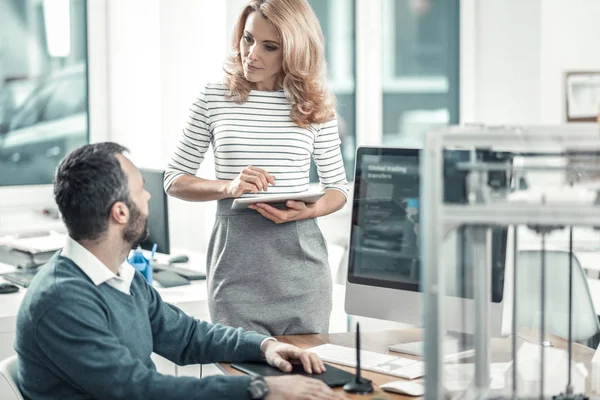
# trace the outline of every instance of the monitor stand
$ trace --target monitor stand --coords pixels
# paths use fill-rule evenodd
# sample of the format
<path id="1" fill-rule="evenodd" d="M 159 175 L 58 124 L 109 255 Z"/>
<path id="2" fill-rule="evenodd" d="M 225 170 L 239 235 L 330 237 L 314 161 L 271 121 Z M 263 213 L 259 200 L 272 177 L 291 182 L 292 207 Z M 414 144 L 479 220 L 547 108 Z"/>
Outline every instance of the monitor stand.
<path id="1" fill-rule="evenodd" d="M 471 356 L 475 354 L 474 335 L 454 332 L 447 332 L 444 339 L 444 360 L 447 361 L 457 360 Z M 424 341 L 419 341 L 417 342 L 413 342 L 390 345 L 387 350 L 415 356 L 424 357 Z"/>

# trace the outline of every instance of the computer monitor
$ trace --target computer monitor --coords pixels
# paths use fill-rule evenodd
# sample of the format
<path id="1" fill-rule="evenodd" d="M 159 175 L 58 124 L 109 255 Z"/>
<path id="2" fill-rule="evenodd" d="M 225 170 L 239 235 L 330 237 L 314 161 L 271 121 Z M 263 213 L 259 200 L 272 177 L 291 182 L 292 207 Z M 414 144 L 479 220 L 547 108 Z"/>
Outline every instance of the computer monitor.
<path id="1" fill-rule="evenodd" d="M 149 202 L 149 213 L 148 222 L 149 236 L 141 245 L 142 249 L 151 250 L 154 244 L 157 244 L 157 251 L 166 254 L 170 254 L 169 220 L 168 215 L 168 197 L 163 188 L 163 182 L 164 170 L 159 170 L 147 169 L 141 168 L 140 171 L 145 181 L 144 185 L 146 190 L 151 194 L 151 198 Z"/>
<path id="2" fill-rule="evenodd" d="M 421 261 L 419 248 L 420 150 L 415 148 L 360 147 L 357 151 L 355 172 L 345 309 L 348 314 L 418 325 L 422 324 L 422 295 L 420 285 Z M 444 244 L 443 253 L 446 282 L 444 305 L 445 327 L 449 332 L 474 333 L 474 304 L 473 275 L 474 267 L 466 250 L 465 229 L 460 228 L 450 234 Z M 512 288 L 507 279 L 512 276 L 512 268 L 506 268 L 513 260 L 507 245 L 512 235 L 509 228 L 492 228 L 492 258 L 491 327 L 493 335 L 500 336 L 504 331 L 503 324 L 507 319 L 504 308 L 506 300 L 511 301 Z M 467 201 L 466 172 L 456 167 L 459 162 L 469 160 L 471 152 L 463 150 L 445 151 L 445 167 L 444 200 L 449 203 L 463 203 Z M 501 179 L 491 174 L 488 183 L 498 185 Z M 488 159 L 490 155 L 480 154 L 480 158 Z"/>

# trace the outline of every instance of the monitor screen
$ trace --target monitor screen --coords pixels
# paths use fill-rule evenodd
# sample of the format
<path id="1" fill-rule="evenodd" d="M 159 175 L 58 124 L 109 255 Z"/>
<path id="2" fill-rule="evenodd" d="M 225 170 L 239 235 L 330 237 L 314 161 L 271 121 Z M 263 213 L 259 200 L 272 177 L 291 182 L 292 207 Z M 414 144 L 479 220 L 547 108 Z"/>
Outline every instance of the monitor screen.
<path id="1" fill-rule="evenodd" d="M 164 190 L 163 185 L 163 179 L 164 171 L 160 170 L 140 169 L 145 182 L 144 183 L 145 189 L 150 193 L 151 197 L 149 201 L 149 211 L 148 224 L 149 236 L 141 245 L 143 249 L 150 250 L 156 242 L 158 252 L 166 254 L 170 254 L 170 246 L 169 231 L 167 195 Z"/>
<path id="2" fill-rule="evenodd" d="M 419 292 L 421 265 L 419 225 L 420 201 L 419 149 L 399 148 L 372 148 L 364 147 L 357 150 L 349 260 L 348 280 L 352 283 Z M 474 269 L 465 250 L 465 230 L 461 228 L 450 234 L 443 246 L 447 281 L 446 294 L 466 298 L 473 298 L 472 273 Z M 468 161 L 470 153 L 463 150 L 445 151 L 444 170 L 445 177 L 444 200 L 449 203 L 466 202 L 465 172 L 457 168 L 457 162 Z M 503 293 L 507 228 L 492 228 L 492 302 L 501 302 Z"/>

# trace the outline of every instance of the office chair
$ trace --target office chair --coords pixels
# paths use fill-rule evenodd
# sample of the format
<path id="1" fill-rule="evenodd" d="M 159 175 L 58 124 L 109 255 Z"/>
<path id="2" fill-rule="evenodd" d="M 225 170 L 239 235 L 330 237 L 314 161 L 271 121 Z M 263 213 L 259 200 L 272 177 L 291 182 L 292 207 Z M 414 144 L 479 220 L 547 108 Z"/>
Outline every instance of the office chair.
<path id="1" fill-rule="evenodd" d="M 24 400 L 24 399 L 18 387 L 18 359 L 16 355 L 8 358 L 0 362 L 0 399 L 7 400 Z"/>
<path id="2" fill-rule="evenodd" d="M 569 259 L 569 252 L 561 250 L 546 250 L 545 255 L 546 274 L 545 311 L 545 330 L 549 333 L 568 339 Z M 518 318 L 517 322 L 519 327 L 531 327 L 539 329 L 541 325 L 540 317 L 541 307 L 541 268 L 542 254 L 541 250 L 521 250 L 518 254 L 517 262 Z M 584 272 L 576 256 L 572 256 L 573 275 L 573 287 L 572 328 L 573 341 L 595 348 L 600 332 L 600 325 L 592 301 Z"/>

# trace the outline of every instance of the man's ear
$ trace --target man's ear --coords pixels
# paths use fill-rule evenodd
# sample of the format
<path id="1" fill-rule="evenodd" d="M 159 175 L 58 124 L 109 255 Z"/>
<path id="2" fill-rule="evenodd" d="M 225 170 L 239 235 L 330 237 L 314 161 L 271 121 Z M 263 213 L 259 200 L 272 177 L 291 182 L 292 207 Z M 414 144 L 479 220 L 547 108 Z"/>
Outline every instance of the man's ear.
<path id="1" fill-rule="evenodd" d="M 119 224 L 127 224 L 131 215 L 127 206 L 124 202 L 115 202 L 111 208 L 110 213 L 111 219 L 112 219 Z"/>

